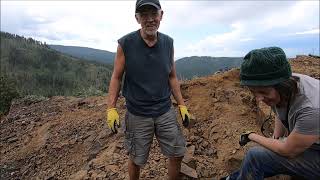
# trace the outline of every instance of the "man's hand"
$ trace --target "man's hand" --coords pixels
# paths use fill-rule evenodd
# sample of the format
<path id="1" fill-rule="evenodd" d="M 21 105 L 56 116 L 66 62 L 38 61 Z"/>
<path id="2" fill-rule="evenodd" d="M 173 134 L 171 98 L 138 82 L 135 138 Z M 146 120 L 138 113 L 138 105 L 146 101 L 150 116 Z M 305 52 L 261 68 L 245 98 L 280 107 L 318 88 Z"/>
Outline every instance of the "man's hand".
<path id="1" fill-rule="evenodd" d="M 184 127 L 188 127 L 190 123 L 190 118 L 191 120 L 190 114 L 188 112 L 187 107 L 183 105 L 179 105 L 178 107 L 179 107 L 180 114 L 183 121 L 183 125 Z"/>
<path id="2" fill-rule="evenodd" d="M 240 146 L 244 146 L 245 145 L 249 142 L 251 141 L 248 136 L 250 135 L 248 134 L 254 133 L 256 132 L 251 131 L 247 131 L 243 133 L 240 135 L 240 141 L 239 142 Z"/>
<path id="3" fill-rule="evenodd" d="M 107 109 L 107 122 L 108 126 L 112 131 L 113 133 L 117 133 L 117 128 L 121 127 L 120 126 L 119 115 L 116 109 L 117 108 L 109 108 L 111 109 Z"/>

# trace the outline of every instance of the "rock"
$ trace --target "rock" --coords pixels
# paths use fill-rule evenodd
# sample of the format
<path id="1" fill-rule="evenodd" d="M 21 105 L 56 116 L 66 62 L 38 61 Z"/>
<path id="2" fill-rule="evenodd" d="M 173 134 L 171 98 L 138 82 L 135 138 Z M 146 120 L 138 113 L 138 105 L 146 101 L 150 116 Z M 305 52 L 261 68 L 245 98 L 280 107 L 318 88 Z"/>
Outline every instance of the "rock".
<path id="1" fill-rule="evenodd" d="M 197 133 L 201 133 L 202 131 L 202 129 L 201 128 L 197 128 Z"/>
<path id="2" fill-rule="evenodd" d="M 209 136 L 213 136 L 212 135 L 219 132 L 218 131 L 216 128 L 211 128 L 210 131 Z"/>
<path id="3" fill-rule="evenodd" d="M 115 165 L 108 165 L 104 168 L 110 170 L 114 173 L 120 172 L 119 171 L 119 167 Z"/>
<path id="4" fill-rule="evenodd" d="M 249 113 L 245 110 L 241 110 L 241 111 L 240 115 L 243 116 L 249 115 L 247 114 Z"/>
<path id="5" fill-rule="evenodd" d="M 102 170 L 106 169 L 105 168 L 105 165 L 99 165 L 97 168 L 97 169 Z"/>
<path id="6" fill-rule="evenodd" d="M 227 130 L 226 133 L 227 136 L 232 136 L 232 134 L 233 134 L 231 130 Z"/>
<path id="7" fill-rule="evenodd" d="M 155 155 L 154 160 L 158 162 L 160 159 L 159 155 Z"/>
<path id="8" fill-rule="evenodd" d="M 18 138 L 16 137 L 12 137 L 7 140 L 10 144 L 11 143 L 18 141 Z"/>
<path id="9" fill-rule="evenodd" d="M 184 128 L 183 130 L 183 134 L 187 137 L 189 136 L 190 131 L 188 129 Z"/>
<path id="10" fill-rule="evenodd" d="M 182 163 L 181 166 L 181 170 L 180 172 L 190 177 L 194 178 L 198 178 L 198 176 L 196 170 L 191 168 L 184 163 Z"/>
<path id="11" fill-rule="evenodd" d="M 199 138 L 197 141 L 197 144 L 200 144 L 203 140 L 203 138 Z"/>
<path id="12" fill-rule="evenodd" d="M 77 172 L 69 177 L 68 180 L 69 178 L 72 179 L 85 179 L 83 178 L 87 175 L 88 171 L 84 170 L 81 170 Z"/>
<path id="13" fill-rule="evenodd" d="M 214 136 L 213 139 L 216 143 L 217 142 L 219 138 L 218 136 Z"/>
<path id="14" fill-rule="evenodd" d="M 96 156 L 100 151 L 102 147 L 101 147 L 100 143 L 96 142 L 97 143 L 93 144 L 94 145 L 90 148 L 89 153 L 89 158 L 90 160 L 96 157 Z"/>
<path id="15" fill-rule="evenodd" d="M 216 154 L 218 152 L 214 149 L 210 149 L 212 148 L 208 149 L 206 152 L 206 155 L 211 157 L 212 156 Z"/>
<path id="16" fill-rule="evenodd" d="M 201 138 L 198 136 L 191 136 L 190 139 L 190 141 L 194 142 L 199 140 Z"/>
<path id="17" fill-rule="evenodd" d="M 100 172 L 97 176 L 96 178 L 99 179 L 103 179 L 107 177 L 107 173 L 105 172 Z"/>
<path id="18" fill-rule="evenodd" d="M 195 146 L 191 146 L 187 147 L 187 152 L 186 152 L 184 157 L 182 161 L 186 163 L 188 163 L 194 158 Z"/>
<path id="19" fill-rule="evenodd" d="M 36 163 L 36 165 L 38 165 L 42 164 L 41 160 L 37 160 Z"/>
<path id="20" fill-rule="evenodd" d="M 192 142 L 188 141 L 187 140 L 186 145 L 187 147 L 192 145 Z"/>
<path id="21" fill-rule="evenodd" d="M 95 106 L 96 105 L 90 104 L 89 103 L 88 108 L 91 108 Z"/>
<path id="22" fill-rule="evenodd" d="M 41 117 L 36 117 L 34 121 L 37 122 L 41 120 Z"/>
<path id="23" fill-rule="evenodd" d="M 202 172 L 202 176 L 205 177 L 209 177 L 210 175 L 210 171 L 209 170 L 205 170 Z"/>
<path id="24" fill-rule="evenodd" d="M 78 102 L 77 106 L 78 104 L 78 107 L 85 105 L 87 102 L 81 101 L 79 102 Z"/>
<path id="25" fill-rule="evenodd" d="M 123 143 L 118 143 L 116 146 L 117 149 L 123 149 Z"/>
<path id="26" fill-rule="evenodd" d="M 74 139 L 69 140 L 69 145 L 73 145 L 77 142 L 77 138 L 72 138 Z"/>
<path id="27" fill-rule="evenodd" d="M 54 179 L 54 178 L 56 174 L 56 172 L 52 172 L 52 173 L 44 178 L 45 179 L 47 180 Z"/>
<path id="28" fill-rule="evenodd" d="M 114 151 L 118 149 L 115 148 L 115 150 L 114 149 L 112 157 L 117 160 L 118 158 L 119 160 L 121 156 L 117 153 L 114 153 L 116 152 Z"/>
<path id="29" fill-rule="evenodd" d="M 203 141 L 202 146 L 202 147 L 206 148 L 209 144 L 207 141 Z"/>

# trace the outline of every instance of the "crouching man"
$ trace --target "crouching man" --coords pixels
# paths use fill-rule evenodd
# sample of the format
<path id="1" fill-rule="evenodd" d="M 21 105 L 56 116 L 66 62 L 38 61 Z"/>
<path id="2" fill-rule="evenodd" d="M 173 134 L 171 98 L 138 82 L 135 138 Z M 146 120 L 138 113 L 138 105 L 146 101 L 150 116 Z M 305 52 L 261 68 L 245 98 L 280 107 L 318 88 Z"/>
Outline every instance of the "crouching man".
<path id="1" fill-rule="evenodd" d="M 248 141 L 253 141 L 262 146 L 250 148 L 245 157 L 239 170 L 222 179 L 251 179 L 258 180 L 280 174 L 302 177 L 308 179 L 320 179 L 320 156 L 319 131 L 320 127 L 319 102 L 320 98 L 319 85 L 320 81 L 306 75 L 292 73 L 290 65 L 283 50 L 277 47 L 271 47 L 269 48 L 255 49 L 250 52 L 244 57 L 244 61 L 241 66 L 240 75 L 241 85 L 247 86 L 255 97 L 257 101 L 262 101 L 273 109 L 277 117 L 275 122 L 275 126 L 273 138 L 267 138 L 251 132 L 245 133 L 241 135 L 241 142 L 244 146 Z M 287 130 L 288 135 L 285 141 L 278 140 L 278 138 L 284 136 Z"/>

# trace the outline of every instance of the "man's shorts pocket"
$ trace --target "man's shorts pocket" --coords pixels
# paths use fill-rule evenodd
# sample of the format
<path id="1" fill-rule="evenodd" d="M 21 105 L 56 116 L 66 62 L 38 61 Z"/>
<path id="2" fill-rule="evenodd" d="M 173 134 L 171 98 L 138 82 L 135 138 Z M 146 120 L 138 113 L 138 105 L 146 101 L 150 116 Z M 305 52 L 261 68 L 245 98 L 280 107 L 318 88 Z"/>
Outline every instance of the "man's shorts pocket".
<path id="1" fill-rule="evenodd" d="M 135 155 L 134 140 L 134 133 L 129 132 L 125 132 L 125 142 L 124 140 L 125 149 L 127 150 L 127 154 Z"/>

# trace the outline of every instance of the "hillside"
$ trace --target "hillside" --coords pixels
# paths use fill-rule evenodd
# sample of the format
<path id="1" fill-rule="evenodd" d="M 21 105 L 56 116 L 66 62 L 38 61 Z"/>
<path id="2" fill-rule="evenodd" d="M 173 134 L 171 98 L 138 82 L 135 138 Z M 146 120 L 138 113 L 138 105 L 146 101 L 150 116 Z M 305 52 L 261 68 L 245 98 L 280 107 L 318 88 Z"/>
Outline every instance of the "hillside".
<path id="1" fill-rule="evenodd" d="M 72 96 L 89 94 L 94 95 L 95 93 L 102 94 L 102 92 L 106 92 L 112 72 L 112 67 L 113 66 L 95 62 L 89 62 L 72 57 L 58 52 L 49 48 L 47 44 L 35 40 L 31 38 L 26 38 L 18 35 L 14 35 L 9 33 L 1 32 L 1 57 L 0 61 L 1 65 L 1 76 L 6 76 L 14 81 L 21 96 L 31 95 L 54 96 L 59 95 Z"/>
<path id="2" fill-rule="evenodd" d="M 204 56 L 200 57 L 196 56 L 191 57 L 186 57 L 179 59 L 175 61 L 177 70 L 178 77 L 183 80 L 190 79 L 197 77 L 201 77 L 211 75 L 218 71 L 223 71 L 228 70 L 235 67 L 239 67 L 243 59 L 239 57 L 232 58 L 234 57 L 208 57 Z M 85 60 L 99 62 L 107 64 L 113 64 L 114 61 L 115 53 L 107 51 L 96 49 L 84 47 L 71 46 L 53 45 L 49 45 L 49 47 L 57 51 L 71 56 Z"/>
<path id="3" fill-rule="evenodd" d="M 115 53 L 103 50 L 96 49 L 92 48 L 85 47 L 71 46 L 53 45 L 49 45 L 49 47 L 55 50 L 72 56 L 78 58 L 91 61 L 94 61 L 107 64 L 113 64 L 115 55 Z"/>
<path id="4" fill-rule="evenodd" d="M 191 56 L 193 57 L 188 57 L 182 58 L 176 61 L 176 66 L 178 78 L 183 80 L 190 79 L 197 77 L 201 77 L 211 75 L 217 72 L 218 71 L 224 71 L 228 70 L 232 68 L 239 67 L 241 63 L 243 58 L 237 57 L 210 57 L 204 56 L 200 57 L 196 56 Z"/>
<path id="5" fill-rule="evenodd" d="M 38 101 L 27 99 L 20 99 L 13 104 L 8 115 L 2 118 L 0 124 L 0 147 L 1 151 L 0 168 L 1 179 L 117 179 L 128 179 L 127 158 L 123 145 L 124 135 L 122 131 L 113 136 L 105 123 L 106 96 L 83 98 L 56 96 L 48 99 Z M 268 111 L 262 104 L 257 104 L 248 90 L 239 86 L 239 69 L 233 69 L 226 72 L 206 77 L 195 79 L 181 83 L 182 92 L 190 111 L 194 116 L 192 129 L 182 129 L 188 143 L 188 153 L 183 161 L 182 171 L 190 176 L 196 176 L 200 179 L 216 179 L 239 167 L 244 154 L 249 147 L 255 144 L 251 143 L 244 147 L 240 147 L 238 143 L 239 134 L 246 130 L 253 130 L 260 133 L 260 126 Z M 168 160 L 160 154 L 158 144 L 154 141 L 148 162 L 141 172 L 141 179 L 166 179 L 167 172 L 166 165 Z M 294 72 L 304 73 L 319 79 L 320 75 L 320 58 L 315 58 L 304 56 L 300 56 L 290 61 Z M 125 110 L 124 100 L 122 96 L 118 102 L 118 108 L 121 120 L 124 120 Z M 186 175 L 182 175 L 184 179 L 193 179 Z M 276 177 L 272 179 L 280 179 Z"/>

